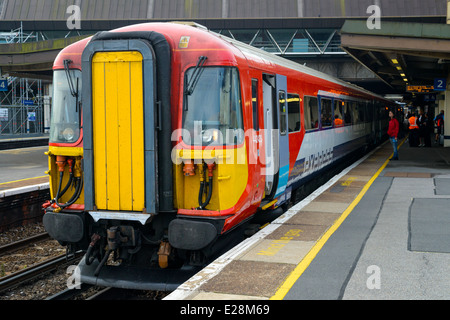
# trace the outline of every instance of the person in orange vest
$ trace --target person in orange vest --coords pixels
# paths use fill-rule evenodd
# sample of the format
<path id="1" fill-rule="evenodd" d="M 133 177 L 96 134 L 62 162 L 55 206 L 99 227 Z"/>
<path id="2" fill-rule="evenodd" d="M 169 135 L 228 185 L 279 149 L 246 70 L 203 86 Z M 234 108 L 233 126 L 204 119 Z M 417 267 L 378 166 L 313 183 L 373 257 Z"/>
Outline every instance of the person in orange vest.
<path id="1" fill-rule="evenodd" d="M 343 125 L 343 120 L 338 117 L 340 116 L 336 115 L 335 116 L 335 127 L 342 127 Z"/>
<path id="2" fill-rule="evenodd" d="M 410 126 L 409 127 L 410 134 L 409 137 L 409 143 L 410 147 L 418 147 L 419 143 L 419 127 L 417 124 L 417 118 L 414 112 L 411 116 L 409 119 Z"/>

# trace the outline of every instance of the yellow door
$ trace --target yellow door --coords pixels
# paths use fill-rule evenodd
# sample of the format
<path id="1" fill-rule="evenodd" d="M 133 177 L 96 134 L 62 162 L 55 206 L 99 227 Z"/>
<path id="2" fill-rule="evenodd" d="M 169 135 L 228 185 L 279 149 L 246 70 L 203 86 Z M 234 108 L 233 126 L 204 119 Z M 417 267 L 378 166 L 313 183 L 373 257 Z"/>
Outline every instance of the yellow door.
<path id="1" fill-rule="evenodd" d="M 144 154 L 144 114 L 142 56 L 140 52 L 100 52 L 95 54 L 92 61 L 93 140 L 94 156 L 95 203 L 98 210 L 125 211 L 142 211 L 145 207 L 145 177 Z"/>

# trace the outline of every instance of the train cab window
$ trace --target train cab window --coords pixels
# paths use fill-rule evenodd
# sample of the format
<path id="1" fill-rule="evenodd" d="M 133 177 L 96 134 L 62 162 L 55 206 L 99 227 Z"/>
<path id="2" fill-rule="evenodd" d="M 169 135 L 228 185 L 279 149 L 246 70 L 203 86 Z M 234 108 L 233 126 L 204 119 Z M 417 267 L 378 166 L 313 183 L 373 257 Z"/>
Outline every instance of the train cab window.
<path id="1" fill-rule="evenodd" d="M 342 127 L 344 124 L 344 115 L 343 111 L 345 103 L 343 101 L 339 100 L 335 100 L 334 103 L 335 103 L 334 114 L 334 126 L 337 127 Z"/>
<path id="2" fill-rule="evenodd" d="M 54 73 L 53 84 L 54 82 L 53 105 L 51 119 L 50 142 L 53 143 L 74 143 L 79 139 L 80 135 L 81 114 L 80 114 L 76 96 L 72 92 L 73 88 L 79 92 L 81 92 L 81 80 L 82 78 L 81 71 L 77 70 L 71 70 L 67 73 L 63 70 L 56 70 Z"/>
<path id="3" fill-rule="evenodd" d="M 287 109 L 286 111 L 286 93 L 283 91 L 279 91 L 279 105 L 280 125 L 280 135 L 286 135 L 287 131 L 286 116 Z"/>
<path id="4" fill-rule="evenodd" d="M 289 132 L 299 132 L 301 129 L 300 108 L 300 99 L 299 95 L 293 94 L 288 94 L 288 122 Z"/>
<path id="5" fill-rule="evenodd" d="M 332 101 L 329 99 L 322 98 L 320 99 L 321 103 L 321 118 L 322 128 L 327 128 L 332 126 Z"/>
<path id="6" fill-rule="evenodd" d="M 259 104 L 258 95 L 258 80 L 256 79 L 252 79 L 252 100 L 253 120 L 253 127 L 255 131 L 259 131 L 259 115 L 258 108 Z"/>
<path id="7" fill-rule="evenodd" d="M 243 143 L 244 138 L 240 83 L 238 69 L 231 67 L 205 67 L 197 74 L 194 85 L 191 84 L 194 68 L 189 69 L 186 73 L 185 78 L 185 88 L 191 87 L 191 90 L 185 90 L 185 94 L 183 111 L 183 140 L 186 144 L 200 146 L 227 145 L 235 145 Z"/>
<path id="8" fill-rule="evenodd" d="M 305 121 L 305 130 L 310 130 L 317 129 L 319 126 L 319 113 L 318 98 L 316 97 L 305 96 L 304 99 L 304 105 L 305 113 L 304 111 Z"/>

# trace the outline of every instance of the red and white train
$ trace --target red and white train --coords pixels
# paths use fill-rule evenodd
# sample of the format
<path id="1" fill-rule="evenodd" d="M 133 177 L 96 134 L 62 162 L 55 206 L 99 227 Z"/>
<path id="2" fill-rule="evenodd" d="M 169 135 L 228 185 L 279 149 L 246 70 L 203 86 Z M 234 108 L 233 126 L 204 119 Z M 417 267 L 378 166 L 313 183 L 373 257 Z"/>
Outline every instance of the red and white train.
<path id="1" fill-rule="evenodd" d="M 52 200 L 45 204 L 44 224 L 51 236 L 74 251 L 83 249 L 87 253 L 80 265 L 82 282 L 134 288 L 153 289 L 187 265 L 200 265 L 226 242 L 234 229 L 250 221 L 257 214 L 268 213 L 288 202 L 296 190 L 354 152 L 384 139 L 388 124 L 388 112 L 391 102 L 360 88 L 197 26 L 175 23 L 146 23 L 101 33 L 67 47 L 58 56 L 54 65 L 54 89 L 49 159 Z M 112 253 L 117 266 L 106 261 Z"/>

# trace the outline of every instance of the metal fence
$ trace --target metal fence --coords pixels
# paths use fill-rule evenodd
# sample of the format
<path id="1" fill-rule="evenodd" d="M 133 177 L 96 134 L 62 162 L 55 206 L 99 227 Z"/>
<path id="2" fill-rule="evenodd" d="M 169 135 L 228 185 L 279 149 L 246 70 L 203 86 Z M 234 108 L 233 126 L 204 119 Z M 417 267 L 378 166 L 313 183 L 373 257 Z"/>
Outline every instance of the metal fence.
<path id="1" fill-rule="evenodd" d="M 13 135 L 42 134 L 44 131 L 44 98 L 42 94 L 42 80 L 36 80 L 14 78 L 11 77 L 6 80 L 7 84 L 3 90 L 0 90 L 0 136 L 5 135 Z"/>
<path id="2" fill-rule="evenodd" d="M 0 135 L 34 134 L 44 133 L 44 112 L 42 106 L 34 105 L 29 105 L 8 106 L 0 105 Z"/>

